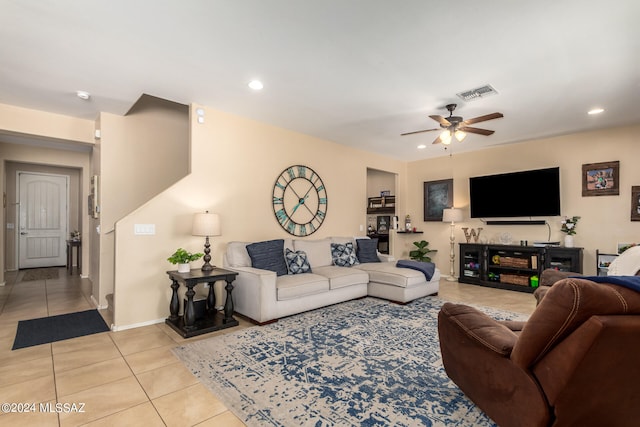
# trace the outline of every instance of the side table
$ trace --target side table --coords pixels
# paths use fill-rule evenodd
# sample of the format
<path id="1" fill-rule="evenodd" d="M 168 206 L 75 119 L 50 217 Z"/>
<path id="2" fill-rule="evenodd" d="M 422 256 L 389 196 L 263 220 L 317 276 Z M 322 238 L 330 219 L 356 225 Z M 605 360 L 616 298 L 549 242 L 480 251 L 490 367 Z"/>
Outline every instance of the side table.
<path id="1" fill-rule="evenodd" d="M 233 282 L 238 273 L 220 268 L 215 268 L 210 271 L 203 271 L 199 269 L 193 269 L 186 273 L 180 273 L 176 270 L 167 272 L 171 280 L 172 295 L 169 307 L 170 315 L 165 322 L 183 337 L 187 338 L 227 328 L 236 326 L 240 323 L 232 317 L 234 309 L 232 296 Z M 209 290 L 206 302 L 206 312 L 203 318 L 196 320 L 193 296 L 195 295 L 194 287 L 199 283 L 209 283 Z M 225 280 L 226 299 L 223 312 L 218 312 L 215 307 L 215 300 L 214 283 L 219 280 Z M 179 303 L 178 290 L 181 284 L 185 285 L 187 289 L 185 295 L 187 299 L 182 316 L 179 316 Z"/>
<path id="2" fill-rule="evenodd" d="M 67 269 L 73 274 L 73 267 L 72 263 L 73 259 L 73 248 L 76 247 L 76 263 L 79 276 L 81 273 L 81 269 L 82 249 L 80 240 L 66 240 Z"/>

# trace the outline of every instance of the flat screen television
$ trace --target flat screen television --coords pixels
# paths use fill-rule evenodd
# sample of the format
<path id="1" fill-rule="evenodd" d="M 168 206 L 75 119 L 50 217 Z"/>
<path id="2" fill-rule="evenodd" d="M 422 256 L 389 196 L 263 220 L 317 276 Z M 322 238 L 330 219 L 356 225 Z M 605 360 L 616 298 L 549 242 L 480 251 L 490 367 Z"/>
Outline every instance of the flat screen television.
<path id="1" fill-rule="evenodd" d="M 475 218 L 504 218 L 546 216 L 560 216 L 560 184 L 559 167 L 532 170 L 469 178 L 470 202 L 470 217 Z"/>

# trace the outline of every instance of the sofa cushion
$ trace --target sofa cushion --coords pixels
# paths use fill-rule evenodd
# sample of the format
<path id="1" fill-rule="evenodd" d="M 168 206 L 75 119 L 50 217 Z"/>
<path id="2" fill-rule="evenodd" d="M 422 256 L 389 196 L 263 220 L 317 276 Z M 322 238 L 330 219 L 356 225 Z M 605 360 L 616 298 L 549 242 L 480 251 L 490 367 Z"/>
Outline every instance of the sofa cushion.
<path id="1" fill-rule="evenodd" d="M 246 242 L 231 241 L 227 244 L 227 248 L 226 253 L 228 265 L 232 267 L 250 267 L 252 264 L 251 259 L 247 251 L 246 246 L 250 243 Z"/>
<path id="2" fill-rule="evenodd" d="M 377 255 L 378 238 L 368 239 L 356 239 L 357 246 L 357 250 L 356 255 L 360 263 L 380 262 L 380 261 Z"/>
<path id="3" fill-rule="evenodd" d="M 311 273 L 312 271 L 310 266 L 305 251 L 293 251 L 286 247 L 285 252 L 285 258 L 288 268 L 289 274 L 294 274 Z"/>
<path id="4" fill-rule="evenodd" d="M 355 268 L 365 271 L 369 274 L 369 278 L 370 282 L 374 282 L 401 287 L 410 287 L 426 283 L 425 275 L 421 272 L 416 270 L 405 268 L 397 268 L 393 262 L 378 262 L 376 263 L 362 263 Z"/>
<path id="5" fill-rule="evenodd" d="M 294 250 L 299 251 L 303 251 L 307 254 L 307 258 L 311 267 L 313 268 L 323 266 L 332 265 L 330 239 L 326 238 L 327 239 L 313 240 L 294 240 L 293 242 Z"/>
<path id="6" fill-rule="evenodd" d="M 339 243 L 331 243 L 331 247 L 332 263 L 337 266 L 344 267 L 350 267 L 354 265 L 359 264 L 359 262 L 356 256 L 355 249 L 353 243 L 350 242 L 345 244 Z"/>
<path id="7" fill-rule="evenodd" d="M 247 251 L 251 260 L 251 267 L 268 270 L 276 272 L 277 276 L 287 275 L 288 271 L 284 255 L 284 239 L 278 239 L 276 240 L 264 241 L 250 244 L 246 246 Z"/>
<path id="8" fill-rule="evenodd" d="M 306 296 L 327 292 L 329 291 L 329 280 L 325 277 L 312 273 L 307 274 L 285 275 L 277 278 L 276 283 L 278 301 L 291 300 Z"/>
<path id="9" fill-rule="evenodd" d="M 367 272 L 354 268 L 345 268 L 337 266 L 325 266 L 314 269 L 314 272 L 329 279 L 329 283 L 330 289 L 336 289 L 359 284 L 367 284 L 369 281 L 369 276 Z"/>

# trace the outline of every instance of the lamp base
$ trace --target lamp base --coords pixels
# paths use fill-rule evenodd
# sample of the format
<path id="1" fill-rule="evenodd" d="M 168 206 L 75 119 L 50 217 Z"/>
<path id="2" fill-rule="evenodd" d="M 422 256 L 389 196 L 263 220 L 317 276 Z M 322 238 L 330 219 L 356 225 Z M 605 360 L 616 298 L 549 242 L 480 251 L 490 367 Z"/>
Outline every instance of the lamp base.
<path id="1" fill-rule="evenodd" d="M 205 272 L 211 271 L 216 267 L 212 265 L 208 262 L 208 261 L 204 263 L 204 264 L 201 268 L 202 271 L 207 271 Z"/>
<path id="2" fill-rule="evenodd" d="M 457 278 L 454 276 L 448 276 L 444 279 L 447 281 L 452 282 L 457 282 Z"/>

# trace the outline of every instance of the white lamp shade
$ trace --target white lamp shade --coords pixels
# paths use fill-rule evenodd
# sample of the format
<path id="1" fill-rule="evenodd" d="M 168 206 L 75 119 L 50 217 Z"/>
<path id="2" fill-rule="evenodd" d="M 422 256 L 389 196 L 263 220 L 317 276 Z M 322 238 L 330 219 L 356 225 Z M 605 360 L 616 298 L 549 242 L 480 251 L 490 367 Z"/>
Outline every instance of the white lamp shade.
<path id="1" fill-rule="evenodd" d="M 212 213 L 198 213 L 194 215 L 192 233 L 192 235 L 197 236 L 219 236 L 221 233 L 220 222 L 218 214 Z"/>
<path id="2" fill-rule="evenodd" d="M 462 211 L 461 209 L 453 208 L 447 208 L 443 210 L 443 222 L 451 222 L 449 223 L 461 222 L 463 218 Z"/>

